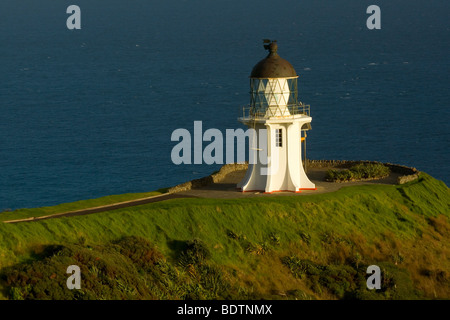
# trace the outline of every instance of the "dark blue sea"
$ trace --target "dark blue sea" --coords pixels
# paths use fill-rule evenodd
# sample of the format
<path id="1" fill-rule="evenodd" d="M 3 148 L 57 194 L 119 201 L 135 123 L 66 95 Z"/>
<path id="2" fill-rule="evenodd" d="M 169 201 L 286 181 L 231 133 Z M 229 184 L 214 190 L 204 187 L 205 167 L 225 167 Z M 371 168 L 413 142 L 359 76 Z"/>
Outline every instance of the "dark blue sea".
<path id="1" fill-rule="evenodd" d="M 171 150 L 177 143 L 171 141 L 171 133 L 179 127 L 193 132 L 193 121 L 203 121 L 203 128 L 233 129 L 243 127 L 237 121 L 241 108 L 249 102 L 249 77 L 252 67 L 267 54 L 262 45 L 262 38 L 278 40 L 278 53 L 292 64 L 299 75 L 299 98 L 311 106 L 312 128 L 308 135 L 308 159 L 376 160 L 412 166 L 450 184 L 450 77 L 450 2 L 446 0 L 370 0 L 281 0 L 277 1 L 257 0 L 169 0 L 97 1 L 1 0 L 0 8 L 0 210 L 44 206 L 114 194 L 149 191 L 208 175 L 221 165 L 174 165 L 171 160 Z M 368 30 L 366 8 L 373 3 L 381 7 L 381 30 Z M 66 8 L 74 3 L 81 8 L 81 30 L 68 30 Z"/>

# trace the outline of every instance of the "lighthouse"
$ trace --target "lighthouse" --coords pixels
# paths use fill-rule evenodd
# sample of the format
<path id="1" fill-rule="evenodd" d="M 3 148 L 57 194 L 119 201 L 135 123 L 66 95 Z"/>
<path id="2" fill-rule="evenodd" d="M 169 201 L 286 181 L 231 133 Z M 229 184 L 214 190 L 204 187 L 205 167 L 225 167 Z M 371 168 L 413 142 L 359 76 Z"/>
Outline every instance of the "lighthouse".
<path id="1" fill-rule="evenodd" d="M 265 40 L 264 48 L 269 51 L 268 55 L 253 67 L 250 77 L 250 104 L 243 108 L 243 114 L 238 120 L 252 130 L 253 134 L 249 141 L 250 159 L 248 168 L 244 178 L 238 183 L 237 187 L 241 192 L 260 191 L 267 193 L 283 191 L 300 192 L 304 190 L 316 190 L 315 184 L 310 181 L 305 172 L 305 163 L 302 159 L 306 151 L 306 132 L 311 129 L 310 106 L 298 101 L 297 81 L 298 76 L 292 65 L 286 60 L 280 57 L 278 53 L 278 46 L 276 41 Z"/>

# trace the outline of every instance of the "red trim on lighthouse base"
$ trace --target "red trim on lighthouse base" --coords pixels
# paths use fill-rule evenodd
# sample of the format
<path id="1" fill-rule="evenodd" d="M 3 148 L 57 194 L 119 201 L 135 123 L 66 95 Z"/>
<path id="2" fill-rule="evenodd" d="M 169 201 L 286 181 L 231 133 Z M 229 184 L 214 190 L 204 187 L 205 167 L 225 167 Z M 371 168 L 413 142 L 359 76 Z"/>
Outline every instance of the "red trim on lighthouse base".
<path id="1" fill-rule="evenodd" d="M 288 190 L 277 190 L 269 192 L 265 192 L 264 190 L 247 190 L 243 191 L 242 188 L 236 188 L 236 190 L 237 190 L 244 193 L 247 192 L 261 192 L 265 194 L 270 194 L 280 192 L 284 192 L 301 193 L 302 191 L 303 190 L 317 190 L 317 188 L 300 188 L 296 191 Z"/>

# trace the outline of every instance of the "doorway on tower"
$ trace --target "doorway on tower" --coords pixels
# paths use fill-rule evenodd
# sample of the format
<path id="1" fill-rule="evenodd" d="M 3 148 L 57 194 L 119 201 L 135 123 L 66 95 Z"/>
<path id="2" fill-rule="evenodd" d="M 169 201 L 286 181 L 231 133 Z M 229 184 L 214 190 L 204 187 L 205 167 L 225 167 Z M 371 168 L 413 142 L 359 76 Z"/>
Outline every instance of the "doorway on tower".
<path id="1" fill-rule="evenodd" d="M 302 165 L 306 174 L 307 171 L 307 166 L 306 149 L 306 145 L 307 131 L 312 129 L 311 124 L 312 123 L 305 123 L 301 128 L 300 133 L 301 137 L 300 138 L 301 147 L 301 151 L 303 155 Z"/>

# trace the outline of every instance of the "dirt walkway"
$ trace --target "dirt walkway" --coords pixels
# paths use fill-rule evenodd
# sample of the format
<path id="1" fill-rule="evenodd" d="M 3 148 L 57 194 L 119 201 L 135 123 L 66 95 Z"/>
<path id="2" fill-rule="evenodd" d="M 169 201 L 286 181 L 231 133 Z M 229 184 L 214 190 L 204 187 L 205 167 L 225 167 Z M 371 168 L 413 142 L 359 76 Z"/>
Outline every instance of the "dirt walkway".
<path id="1" fill-rule="evenodd" d="M 63 217 L 69 217 L 85 215 L 89 214 L 102 212 L 109 211 L 117 209 L 131 207 L 151 203 L 162 201 L 170 199 L 181 198 L 193 198 L 197 196 L 191 195 L 182 195 L 173 193 L 175 194 L 164 194 L 146 198 L 117 203 L 96 207 L 90 208 L 67 212 L 37 217 L 33 217 L 21 219 L 2 221 L 5 223 L 10 223 L 29 222 L 42 220 Z"/>
<path id="2" fill-rule="evenodd" d="M 325 175 L 327 170 L 332 168 L 327 167 L 325 168 L 313 168 L 308 170 L 307 175 L 310 180 L 316 185 L 317 190 L 304 190 L 300 193 L 286 192 L 277 192 L 270 194 L 266 194 L 263 192 L 246 192 L 244 193 L 236 190 L 236 184 L 244 178 L 245 170 L 232 172 L 226 175 L 224 179 L 217 183 L 187 191 L 178 192 L 177 194 L 181 196 L 193 196 L 201 198 L 220 198 L 224 199 L 233 198 L 262 197 L 262 196 L 267 197 L 285 195 L 300 196 L 323 193 L 332 192 L 336 191 L 343 187 L 349 186 L 373 184 L 388 184 L 392 185 L 397 184 L 397 178 L 402 175 L 397 173 L 392 173 L 387 177 L 382 179 L 365 181 L 360 181 L 340 183 L 330 182 L 325 181 Z"/>
<path id="3" fill-rule="evenodd" d="M 219 182 L 202 187 L 180 192 L 160 195 L 102 206 L 38 217 L 33 217 L 14 220 L 2 221 L 5 223 L 10 223 L 29 222 L 55 218 L 64 217 L 72 217 L 108 211 L 151 203 L 178 198 L 210 198 L 225 199 L 255 197 L 270 197 L 283 195 L 298 196 L 323 193 L 336 191 L 345 186 L 349 186 L 371 184 L 396 184 L 397 178 L 401 175 L 393 172 L 387 177 L 383 179 L 367 181 L 351 182 L 340 183 L 326 182 L 324 179 L 326 171 L 331 168 L 315 168 L 308 170 L 307 175 L 316 186 L 317 190 L 305 190 L 300 193 L 286 192 L 278 192 L 270 194 L 266 194 L 262 192 L 250 192 L 242 193 L 236 189 L 236 184 L 245 176 L 245 170 L 235 171 L 228 174 Z"/>

